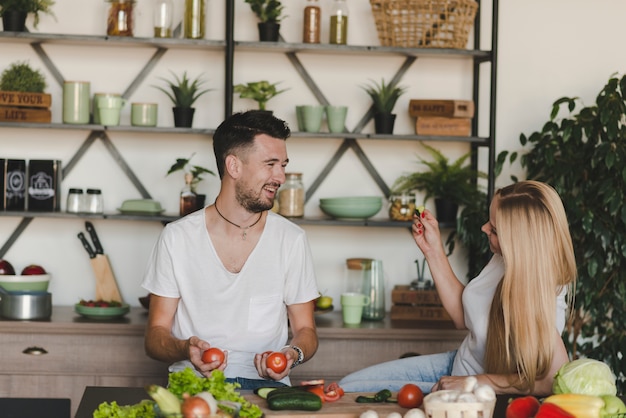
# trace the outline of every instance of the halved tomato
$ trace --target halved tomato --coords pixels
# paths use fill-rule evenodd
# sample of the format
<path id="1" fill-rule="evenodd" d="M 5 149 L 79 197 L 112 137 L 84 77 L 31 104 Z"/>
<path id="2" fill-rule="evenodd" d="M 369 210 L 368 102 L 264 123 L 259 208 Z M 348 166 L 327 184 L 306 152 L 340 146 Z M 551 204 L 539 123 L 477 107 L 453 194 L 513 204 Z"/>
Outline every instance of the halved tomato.
<path id="1" fill-rule="evenodd" d="M 343 396 L 336 390 L 332 390 L 330 391 L 326 391 L 323 396 L 323 399 L 327 402 L 333 402 L 338 400 Z"/>

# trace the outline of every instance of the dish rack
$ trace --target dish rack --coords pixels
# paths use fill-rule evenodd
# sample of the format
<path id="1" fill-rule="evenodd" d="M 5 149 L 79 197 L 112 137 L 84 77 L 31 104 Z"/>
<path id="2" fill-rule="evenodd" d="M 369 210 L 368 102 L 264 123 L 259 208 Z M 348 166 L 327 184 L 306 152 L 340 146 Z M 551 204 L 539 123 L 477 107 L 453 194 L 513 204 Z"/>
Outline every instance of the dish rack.
<path id="1" fill-rule="evenodd" d="M 466 49 L 469 34 L 473 27 L 474 21 L 479 4 L 473 0 L 370 0 L 371 7 L 381 46 L 421 48 L 447 48 Z"/>
<path id="2" fill-rule="evenodd" d="M 454 392 L 452 391 L 437 391 L 425 396 L 423 404 L 427 418 L 492 418 L 496 403 L 496 399 L 490 402 L 446 402 L 441 399 L 441 395 L 447 392 Z"/>

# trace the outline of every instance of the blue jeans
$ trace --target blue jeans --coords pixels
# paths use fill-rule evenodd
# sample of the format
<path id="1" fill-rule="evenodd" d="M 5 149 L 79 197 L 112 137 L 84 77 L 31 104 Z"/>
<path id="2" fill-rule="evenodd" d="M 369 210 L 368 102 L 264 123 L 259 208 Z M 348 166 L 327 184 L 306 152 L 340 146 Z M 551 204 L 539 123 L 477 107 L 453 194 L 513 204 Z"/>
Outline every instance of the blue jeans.
<path id="1" fill-rule="evenodd" d="M 413 383 L 420 387 L 424 394 L 430 393 L 434 384 L 443 376 L 451 374 L 454 359 L 456 354 L 456 349 L 449 352 L 411 357 L 394 360 L 374 365 L 352 373 L 340 380 L 339 385 L 347 392 L 376 392 L 383 389 L 388 389 L 394 392 L 399 390 L 404 384 Z"/>
<path id="2" fill-rule="evenodd" d="M 251 379 L 239 377 L 235 378 L 226 378 L 226 382 L 233 383 L 238 383 L 241 385 L 240 388 L 242 390 L 253 390 L 262 387 L 281 387 L 288 386 L 283 383 L 270 380 L 258 379 Z"/>

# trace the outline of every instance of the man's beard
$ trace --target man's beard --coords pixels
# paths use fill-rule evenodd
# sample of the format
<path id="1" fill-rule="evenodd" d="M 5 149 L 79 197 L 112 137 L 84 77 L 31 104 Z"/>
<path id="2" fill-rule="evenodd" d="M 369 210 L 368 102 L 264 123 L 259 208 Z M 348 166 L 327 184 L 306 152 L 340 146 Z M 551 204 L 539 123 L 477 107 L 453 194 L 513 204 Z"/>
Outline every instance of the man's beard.
<path id="1" fill-rule="evenodd" d="M 258 195 L 253 193 L 251 189 L 246 189 L 238 184 L 237 183 L 235 193 L 236 191 L 236 198 L 239 204 L 245 209 L 249 212 L 254 213 L 258 213 L 272 209 L 274 204 L 273 200 L 266 202 L 261 199 Z"/>

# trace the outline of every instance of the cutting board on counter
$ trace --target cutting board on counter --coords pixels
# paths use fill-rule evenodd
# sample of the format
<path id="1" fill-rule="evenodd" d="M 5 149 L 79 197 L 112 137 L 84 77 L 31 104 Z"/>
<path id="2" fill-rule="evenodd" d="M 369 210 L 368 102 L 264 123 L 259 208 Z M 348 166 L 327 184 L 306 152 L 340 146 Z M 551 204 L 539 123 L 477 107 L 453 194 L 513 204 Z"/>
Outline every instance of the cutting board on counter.
<path id="1" fill-rule="evenodd" d="M 373 395 L 373 393 L 346 393 L 341 399 L 335 402 L 325 402 L 320 410 L 316 411 L 296 411 L 292 410 L 282 411 L 273 411 L 269 409 L 265 400 L 254 394 L 247 394 L 243 395 L 247 400 L 259 406 L 264 414 L 264 418 L 271 418 L 275 417 L 286 418 L 290 417 L 305 418 L 357 418 L 364 412 L 371 409 L 377 412 L 380 417 L 385 417 L 392 412 L 398 412 L 403 415 L 408 410 L 393 403 L 357 403 L 355 400 L 358 395 Z"/>

